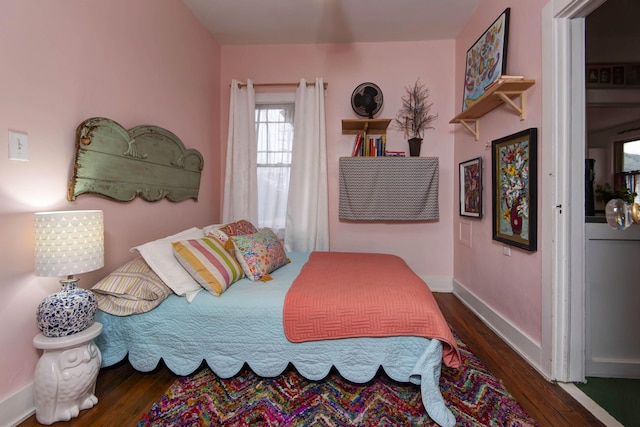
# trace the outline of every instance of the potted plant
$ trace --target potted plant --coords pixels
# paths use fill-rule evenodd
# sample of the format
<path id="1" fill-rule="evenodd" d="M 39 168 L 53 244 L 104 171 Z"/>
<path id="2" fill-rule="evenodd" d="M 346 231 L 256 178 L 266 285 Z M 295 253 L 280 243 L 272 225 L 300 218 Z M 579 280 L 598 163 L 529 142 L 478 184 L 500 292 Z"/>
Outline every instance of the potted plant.
<path id="1" fill-rule="evenodd" d="M 405 87 L 406 95 L 401 98 L 402 105 L 394 121 L 395 128 L 403 131 L 408 140 L 410 151 L 410 156 L 419 156 L 424 130 L 433 128 L 431 124 L 439 115 L 430 113 L 433 103 L 429 101 L 430 91 L 418 79 L 412 87 Z"/>
<path id="2" fill-rule="evenodd" d="M 614 189 L 612 189 L 610 183 L 606 183 L 602 185 L 597 185 L 595 192 L 597 201 L 601 201 L 606 205 L 610 199 L 621 199 L 626 202 L 630 204 L 634 202 L 637 193 L 630 191 L 627 186 L 623 184 L 618 186 Z"/>

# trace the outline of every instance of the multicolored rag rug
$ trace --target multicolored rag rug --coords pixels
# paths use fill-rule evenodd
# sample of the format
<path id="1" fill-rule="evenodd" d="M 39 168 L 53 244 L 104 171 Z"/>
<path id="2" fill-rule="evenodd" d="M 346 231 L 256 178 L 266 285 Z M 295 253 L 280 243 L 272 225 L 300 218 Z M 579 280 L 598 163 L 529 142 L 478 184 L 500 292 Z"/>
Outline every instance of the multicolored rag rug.
<path id="1" fill-rule="evenodd" d="M 220 379 L 206 367 L 192 375 L 177 379 L 165 394 L 139 421 L 138 426 L 188 427 L 203 426 L 333 426 L 337 427 L 348 426 L 437 426 L 427 415 L 422 403 L 419 386 L 392 381 L 381 370 L 373 380 L 365 384 L 354 384 L 343 379 L 333 370 L 323 381 L 311 381 L 302 377 L 292 367 L 276 378 L 260 378 L 245 367 L 238 375 L 229 379 Z M 535 422 L 501 384 L 454 333 L 462 358 L 462 366 L 457 371 L 443 366 L 440 384 L 444 399 L 456 418 L 458 426 L 537 426 Z"/>

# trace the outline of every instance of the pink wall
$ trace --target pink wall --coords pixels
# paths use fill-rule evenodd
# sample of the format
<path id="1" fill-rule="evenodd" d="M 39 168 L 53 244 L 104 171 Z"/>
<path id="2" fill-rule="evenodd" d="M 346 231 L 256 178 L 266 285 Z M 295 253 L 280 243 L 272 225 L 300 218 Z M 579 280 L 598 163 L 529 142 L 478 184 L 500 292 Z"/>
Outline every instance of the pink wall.
<path id="1" fill-rule="evenodd" d="M 0 247 L 0 322 L 3 326 L 0 336 L 0 402 L 32 381 L 34 369 L 40 353 L 31 344 L 38 331 L 35 320 L 35 309 L 43 298 L 59 289 L 58 278 L 35 277 L 33 273 L 33 212 L 44 210 L 103 209 L 105 216 L 106 252 L 104 269 L 81 276 L 80 286 L 87 287 L 131 257 L 129 247 L 196 225 L 200 226 L 219 221 L 219 188 L 211 184 L 219 179 L 216 160 L 219 156 L 220 47 L 181 1 L 169 0 L 129 0 L 44 2 L 35 0 L 4 0 L 0 5 L 0 51 L 2 55 L 2 76 L 0 81 L 0 137 L 4 140 L 0 154 L 0 233 L 3 243 Z M 127 128 L 144 124 L 159 125 L 178 135 L 187 147 L 200 150 L 205 160 L 199 201 L 149 203 L 139 200 L 121 203 L 89 195 L 80 196 L 74 203 L 66 200 L 67 182 L 71 176 L 76 127 L 82 120 L 96 116 L 109 117 Z M 7 160 L 7 133 L 9 129 L 27 132 L 29 136 L 29 162 Z"/>
<path id="2" fill-rule="evenodd" d="M 508 5 L 512 7 L 507 71 L 541 81 L 540 11 L 548 0 L 522 2 L 484 0 L 456 41 L 443 41 L 336 45 L 232 46 L 220 48 L 181 2 L 170 0 L 40 2 L 36 0 L 4 0 L 0 5 L 0 47 L 4 65 L 0 82 L 0 131 L 17 130 L 29 132 L 29 162 L 9 161 L 5 154 L 0 156 L 0 231 L 4 244 L 0 246 L 0 323 L 5 325 L 0 336 L 0 402 L 32 381 L 33 371 L 39 355 L 31 343 L 37 332 L 34 310 L 43 297 L 58 290 L 57 278 L 40 278 L 33 275 L 33 212 L 43 210 L 104 209 L 106 232 L 106 266 L 101 270 L 81 276 L 81 285 L 87 287 L 132 256 L 128 251 L 131 246 L 195 225 L 201 226 L 219 220 L 224 156 L 221 148 L 227 137 L 229 83 L 232 78 L 262 82 L 290 82 L 322 76 L 329 85 L 326 96 L 330 204 L 331 250 L 391 252 L 402 256 L 418 274 L 451 281 L 451 277 L 533 339 L 541 340 L 541 246 L 535 254 L 513 249 L 511 257 L 502 256 L 502 245 L 491 240 L 490 204 L 485 204 L 485 219 L 472 221 L 472 249 L 458 243 L 458 163 L 481 155 L 490 166 L 490 151 L 484 148 L 486 142 L 529 127 L 541 127 L 541 82 L 527 92 L 528 119 L 521 123 L 511 110 L 501 108 L 483 117 L 479 143 L 461 127 L 448 124 L 460 108 L 465 52 L 488 26 Z M 337 165 L 339 157 L 349 155 L 354 137 L 341 134 L 340 119 L 355 117 L 348 101 L 357 84 L 372 80 L 384 91 L 385 105 L 379 117 L 395 117 L 405 88 L 418 78 L 428 86 L 439 118 L 425 138 L 421 155 L 440 158 L 440 220 L 432 223 L 402 224 L 356 224 L 340 222 L 337 217 L 338 193 Z M 72 203 L 66 201 L 66 185 L 71 173 L 75 128 L 83 119 L 99 115 L 116 120 L 127 128 L 146 123 L 165 127 L 181 137 L 187 147 L 199 149 L 206 160 L 199 202 L 173 203 L 165 201 L 119 203 L 92 196 L 82 196 Z M 408 149 L 400 132 L 389 130 L 389 149 Z M 485 187 L 485 202 L 491 199 L 490 187 Z M 483 177 L 489 183 L 491 173 L 488 167 Z M 540 153 L 545 141 L 539 141 Z"/>
<path id="3" fill-rule="evenodd" d="M 466 52 L 486 29 L 507 7 L 511 7 L 507 62 L 507 74 L 523 75 L 538 82 L 526 94 L 527 119 L 521 122 L 514 111 L 502 106 L 480 119 L 480 140 L 476 142 L 473 136 L 460 125 L 456 126 L 454 164 L 477 157 L 482 157 L 485 165 L 484 176 L 484 216 L 481 220 L 456 217 L 454 223 L 454 238 L 458 241 L 458 231 L 461 221 L 470 223 L 472 247 L 468 247 L 456 241 L 454 245 L 454 280 L 465 288 L 539 344 L 541 340 L 542 251 L 546 249 L 538 245 L 538 252 L 531 252 L 512 248 L 510 257 L 503 255 L 503 244 L 492 240 L 491 203 L 491 151 L 484 146 L 495 139 L 532 127 L 538 128 L 538 159 L 542 158 L 541 154 L 545 142 L 540 140 L 542 119 L 541 10 L 548 0 L 517 2 L 502 0 L 483 0 L 471 19 L 456 39 L 456 82 L 463 83 Z M 455 99 L 462 100 L 462 84 L 455 84 Z M 538 203 L 538 243 L 543 225 L 540 221 L 540 203 Z M 540 191 L 540 176 L 538 180 L 539 202 L 544 196 Z M 458 188 L 458 178 L 456 174 L 454 188 Z M 461 110 L 457 105 L 456 114 Z"/>
<path id="4" fill-rule="evenodd" d="M 450 285 L 453 268 L 452 207 L 453 203 L 453 126 L 448 123 L 458 103 L 453 97 L 455 83 L 452 71 L 454 67 L 454 41 L 430 41 L 399 43 L 370 43 L 335 45 L 223 46 L 222 51 L 222 124 L 228 121 L 229 84 L 234 78 L 244 82 L 248 77 L 256 83 L 281 82 L 297 82 L 301 77 L 312 81 L 317 77 L 323 77 L 328 84 L 325 101 L 326 113 L 330 216 L 330 249 L 336 251 L 386 252 L 400 255 L 421 276 L 448 278 Z M 435 112 L 439 114 L 434 130 L 427 131 L 420 155 L 438 157 L 440 170 L 440 220 L 432 223 L 398 224 L 358 224 L 341 222 L 338 218 L 338 159 L 351 153 L 354 136 L 341 134 L 341 120 L 345 118 L 357 118 L 350 105 L 351 94 L 358 84 L 369 81 L 379 85 L 384 95 L 384 107 L 377 117 L 394 118 L 399 108 L 405 86 L 412 85 L 418 78 L 430 88 Z M 408 150 L 408 145 L 401 132 L 391 129 L 388 134 L 388 146 L 390 150 Z M 226 126 L 223 126 L 221 139 L 227 139 Z"/>

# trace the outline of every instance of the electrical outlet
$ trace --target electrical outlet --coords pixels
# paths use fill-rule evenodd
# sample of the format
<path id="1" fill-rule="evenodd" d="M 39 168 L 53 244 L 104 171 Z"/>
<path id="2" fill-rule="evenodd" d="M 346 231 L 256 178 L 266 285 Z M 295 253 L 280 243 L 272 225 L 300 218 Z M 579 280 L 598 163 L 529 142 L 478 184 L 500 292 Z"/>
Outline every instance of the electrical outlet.
<path id="1" fill-rule="evenodd" d="M 26 132 L 13 131 L 9 130 L 9 159 L 14 160 L 28 161 L 28 136 Z"/>

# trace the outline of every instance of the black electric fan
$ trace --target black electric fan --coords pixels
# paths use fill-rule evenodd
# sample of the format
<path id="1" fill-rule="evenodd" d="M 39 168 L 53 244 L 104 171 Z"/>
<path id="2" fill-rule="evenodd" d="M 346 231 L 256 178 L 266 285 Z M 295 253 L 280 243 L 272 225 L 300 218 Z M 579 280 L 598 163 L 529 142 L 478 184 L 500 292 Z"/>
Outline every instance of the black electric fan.
<path id="1" fill-rule="evenodd" d="M 375 84 L 369 82 L 358 85 L 353 92 L 351 98 L 351 104 L 353 109 L 356 114 L 362 117 L 366 117 L 372 119 L 374 115 L 380 111 L 383 103 L 383 94 L 379 87 Z"/>

